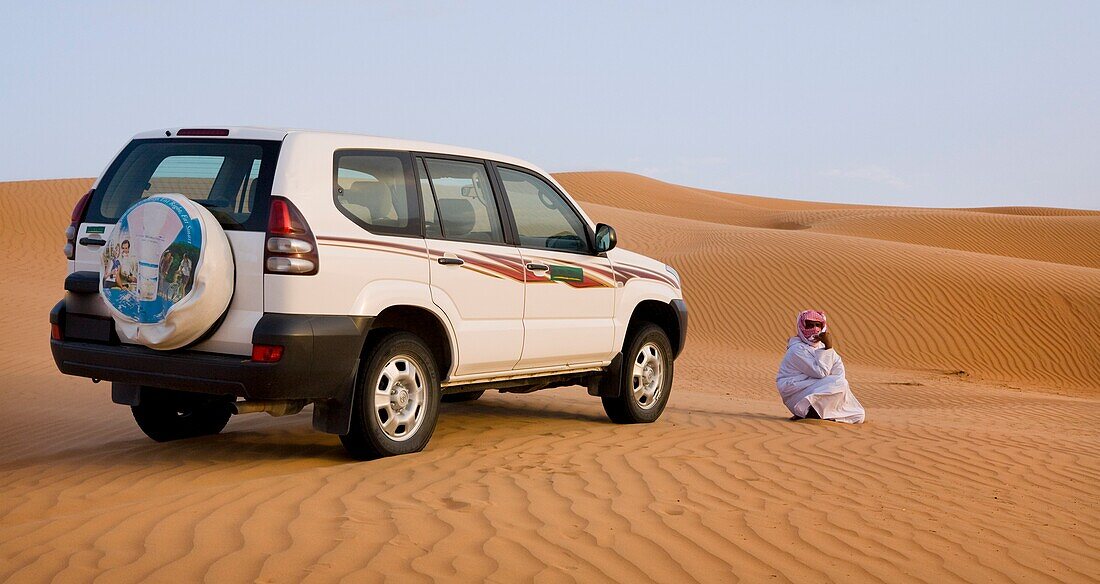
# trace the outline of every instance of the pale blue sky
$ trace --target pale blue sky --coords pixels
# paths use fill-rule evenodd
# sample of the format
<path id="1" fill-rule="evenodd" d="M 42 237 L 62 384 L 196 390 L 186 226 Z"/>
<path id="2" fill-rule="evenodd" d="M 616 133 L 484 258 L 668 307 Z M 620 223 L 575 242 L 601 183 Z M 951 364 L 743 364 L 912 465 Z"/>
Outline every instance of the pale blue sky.
<path id="1" fill-rule="evenodd" d="M 1100 209 L 1100 2 L 729 2 L 668 5 L 630 2 L 469 2 L 456 5 L 421 2 L 226 2 L 22 3 L 3 7 L 6 25 L 0 44 L 0 180 L 95 176 L 134 132 L 173 125 L 265 125 L 339 130 L 457 144 L 520 156 L 552 171 L 605 169 L 635 172 L 672 182 L 732 192 L 829 201 L 936 206 L 1040 205 Z"/>

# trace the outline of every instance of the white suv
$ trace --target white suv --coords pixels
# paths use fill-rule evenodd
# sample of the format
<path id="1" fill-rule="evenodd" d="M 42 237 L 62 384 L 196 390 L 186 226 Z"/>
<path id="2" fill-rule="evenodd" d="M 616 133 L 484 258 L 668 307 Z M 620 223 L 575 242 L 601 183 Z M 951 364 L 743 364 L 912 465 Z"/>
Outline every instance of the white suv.
<path id="1" fill-rule="evenodd" d="M 580 384 L 600 398 L 610 419 L 620 423 L 652 422 L 662 414 L 673 384 L 673 362 L 685 343 L 687 312 L 677 271 L 658 261 L 618 248 L 612 227 L 593 223 L 550 175 L 519 159 L 461 148 L 350 134 L 245 128 L 166 129 L 139 134 L 122 150 L 74 210 L 65 251 L 69 261 L 65 298 L 51 311 L 51 349 L 61 372 L 111 382 L 113 402 L 130 406 L 141 429 L 158 442 L 220 432 L 231 414 L 262 411 L 275 415 L 295 413 L 312 402 L 314 428 L 339 435 L 353 457 L 370 458 L 420 451 L 434 432 L 440 401 L 473 401 L 485 391 L 520 392 Z M 156 247 L 153 258 L 132 262 L 150 288 L 139 298 L 137 276 L 126 272 L 134 212 L 155 199 L 187 217 L 180 202 L 217 219 L 204 241 L 228 241 L 229 271 L 214 272 L 213 252 Z M 118 311 L 117 299 L 157 299 L 160 315 L 140 326 L 157 327 L 173 315 L 201 334 L 160 345 L 132 332 L 139 322 Z M 199 303 L 221 286 L 226 299 L 207 316 L 181 309 L 186 302 Z"/>

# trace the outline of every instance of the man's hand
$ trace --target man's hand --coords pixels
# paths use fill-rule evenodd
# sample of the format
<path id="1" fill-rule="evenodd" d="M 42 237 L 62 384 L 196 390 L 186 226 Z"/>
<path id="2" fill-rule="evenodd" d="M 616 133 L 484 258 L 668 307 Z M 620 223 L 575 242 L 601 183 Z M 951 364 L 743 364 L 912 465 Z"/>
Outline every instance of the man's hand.
<path id="1" fill-rule="evenodd" d="M 832 348 L 832 342 L 829 334 L 826 330 L 818 335 L 818 340 L 822 342 L 827 350 Z"/>

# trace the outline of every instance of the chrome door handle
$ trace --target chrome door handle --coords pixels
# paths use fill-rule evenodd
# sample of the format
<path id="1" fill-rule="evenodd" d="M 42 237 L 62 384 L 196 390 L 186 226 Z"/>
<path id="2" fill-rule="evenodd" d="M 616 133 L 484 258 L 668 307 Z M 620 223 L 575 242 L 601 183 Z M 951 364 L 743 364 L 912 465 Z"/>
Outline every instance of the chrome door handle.
<path id="1" fill-rule="evenodd" d="M 529 263 L 525 265 L 527 269 L 534 272 L 541 271 L 549 271 L 549 266 L 542 264 L 533 263 Z"/>
<path id="2" fill-rule="evenodd" d="M 437 260 L 440 265 L 462 265 L 465 263 L 462 259 L 455 257 L 441 257 Z"/>
<path id="3" fill-rule="evenodd" d="M 96 238 L 84 237 L 79 240 L 79 245 L 90 246 L 102 246 L 106 244 L 106 240 Z"/>

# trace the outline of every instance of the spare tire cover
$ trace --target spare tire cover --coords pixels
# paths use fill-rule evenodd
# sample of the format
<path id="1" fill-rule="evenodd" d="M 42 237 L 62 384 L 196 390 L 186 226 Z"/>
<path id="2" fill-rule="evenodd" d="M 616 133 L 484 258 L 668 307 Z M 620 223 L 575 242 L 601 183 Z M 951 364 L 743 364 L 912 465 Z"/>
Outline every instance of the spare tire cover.
<path id="1" fill-rule="evenodd" d="M 133 205 L 120 218 L 101 253 L 100 294 L 112 314 L 120 338 L 156 349 L 166 350 L 182 347 L 201 337 L 224 313 L 233 295 L 234 271 L 232 251 L 228 240 L 219 223 L 207 209 L 179 194 L 152 196 Z"/>

